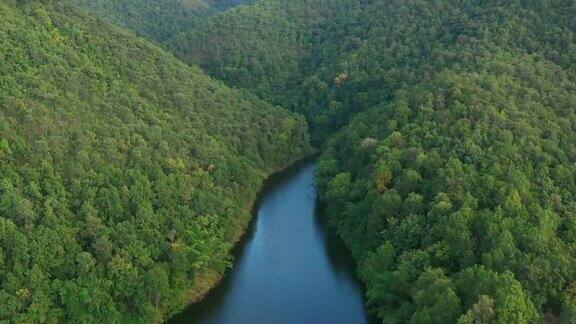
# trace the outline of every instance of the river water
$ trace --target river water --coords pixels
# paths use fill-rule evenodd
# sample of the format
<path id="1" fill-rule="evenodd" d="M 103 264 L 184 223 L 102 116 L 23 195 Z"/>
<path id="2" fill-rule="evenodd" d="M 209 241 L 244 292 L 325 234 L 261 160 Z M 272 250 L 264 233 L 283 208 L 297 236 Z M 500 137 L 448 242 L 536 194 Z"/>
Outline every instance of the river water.
<path id="1" fill-rule="evenodd" d="M 223 281 L 202 301 L 193 305 L 170 321 L 174 323 L 231 324 L 304 324 L 343 323 L 360 324 L 368 322 L 365 310 L 362 289 L 354 275 L 354 264 L 342 242 L 330 232 L 320 220 L 315 188 L 313 183 L 314 163 L 302 163 L 274 177 L 264 189 L 256 209 L 256 218 L 236 253 L 234 268 L 227 273 Z"/>

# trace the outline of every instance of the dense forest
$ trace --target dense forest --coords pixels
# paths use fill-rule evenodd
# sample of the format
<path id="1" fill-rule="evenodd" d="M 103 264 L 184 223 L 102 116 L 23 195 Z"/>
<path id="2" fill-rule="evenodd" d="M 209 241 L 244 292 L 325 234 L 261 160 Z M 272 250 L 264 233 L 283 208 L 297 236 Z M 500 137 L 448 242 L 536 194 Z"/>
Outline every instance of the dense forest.
<path id="1" fill-rule="evenodd" d="M 342 104 L 326 96 L 331 88 L 343 86 L 347 77 L 346 70 L 338 70 L 340 57 L 361 44 L 360 38 L 355 37 L 354 32 L 361 35 L 366 31 L 359 30 L 356 20 L 362 20 L 361 2 L 354 0 L 325 1 L 317 3 L 309 1 L 273 1 L 257 1 L 254 5 L 237 7 L 203 19 L 196 27 L 180 33 L 164 43 L 165 47 L 169 49 L 183 61 L 199 65 L 207 72 L 231 86 L 249 89 L 253 93 L 270 102 L 303 114 L 308 117 L 313 138 L 317 144 L 345 124 Z"/>
<path id="2" fill-rule="evenodd" d="M 178 34 L 192 29 L 202 20 L 229 7 L 249 2 L 248 0 L 133 0 L 65 0 L 70 3 L 108 20 L 108 21 L 133 31 L 138 35 L 145 37 L 152 41 L 159 43 L 166 41 Z"/>
<path id="3" fill-rule="evenodd" d="M 2 1 L 0 7 L 0 109 L 0 322 L 7 320 L 20 323 L 51 322 L 158 322 L 167 314 L 182 307 L 230 264 L 229 249 L 245 227 L 250 215 L 250 206 L 266 175 L 308 152 L 308 143 L 305 120 L 266 103 L 247 93 L 232 90 L 146 41 L 58 2 L 49 5 L 34 1 L 24 3 Z"/>
<path id="4" fill-rule="evenodd" d="M 1 65 L 0 101 L 2 118 L 0 122 L 0 262 L 9 265 L 0 275 L 0 297 L 10 301 L 0 305 L 0 318 L 92 320 L 128 317 L 150 319 L 182 306 L 184 291 L 207 268 L 219 272 L 228 265 L 229 243 L 248 218 L 246 210 L 265 174 L 307 151 L 307 128 L 303 119 L 276 106 L 305 115 L 314 144 L 321 150 L 316 176 L 321 198 L 327 205 L 327 220 L 353 253 L 361 280 L 366 284 L 369 311 L 385 323 L 497 323 L 576 322 L 576 6 L 569 0 L 526 1 L 436 0 L 256 0 L 237 7 L 237 1 L 68 0 L 133 32 L 124 31 L 63 5 L 2 4 Z M 223 84 L 203 75 L 198 66 Z M 50 261 L 48 250 L 59 257 Z"/>

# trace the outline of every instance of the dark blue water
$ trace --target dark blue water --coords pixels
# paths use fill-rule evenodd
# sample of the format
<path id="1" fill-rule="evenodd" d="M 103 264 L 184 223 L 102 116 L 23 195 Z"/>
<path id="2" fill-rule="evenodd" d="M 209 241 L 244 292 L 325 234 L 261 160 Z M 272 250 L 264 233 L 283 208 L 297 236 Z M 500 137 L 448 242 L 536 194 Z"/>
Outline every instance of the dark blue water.
<path id="1" fill-rule="evenodd" d="M 319 218 L 313 176 L 315 164 L 306 163 L 284 172 L 265 187 L 258 205 L 256 219 L 247 236 L 239 249 L 234 269 L 228 272 L 223 282 L 210 293 L 205 300 L 192 306 L 170 321 L 176 323 L 237 324 L 278 324 L 367 323 L 361 288 L 354 276 L 354 265 L 347 251 L 340 241 L 329 232 Z"/>

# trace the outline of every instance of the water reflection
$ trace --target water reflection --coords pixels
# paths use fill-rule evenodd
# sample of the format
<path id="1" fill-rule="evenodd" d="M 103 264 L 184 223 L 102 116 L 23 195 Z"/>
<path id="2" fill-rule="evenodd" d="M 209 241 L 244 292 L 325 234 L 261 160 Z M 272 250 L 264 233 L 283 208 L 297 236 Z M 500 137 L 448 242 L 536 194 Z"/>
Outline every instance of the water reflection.
<path id="1" fill-rule="evenodd" d="M 354 264 L 341 241 L 328 230 L 318 215 L 321 211 L 316 200 L 316 192 L 313 183 L 314 163 L 305 163 L 284 172 L 274 178 L 265 188 L 257 205 L 256 218 L 242 243 L 237 247 L 235 268 L 227 273 L 225 279 L 201 302 L 192 306 L 171 320 L 172 323 L 242 324 L 277 323 L 367 323 L 361 287 L 354 276 Z"/>

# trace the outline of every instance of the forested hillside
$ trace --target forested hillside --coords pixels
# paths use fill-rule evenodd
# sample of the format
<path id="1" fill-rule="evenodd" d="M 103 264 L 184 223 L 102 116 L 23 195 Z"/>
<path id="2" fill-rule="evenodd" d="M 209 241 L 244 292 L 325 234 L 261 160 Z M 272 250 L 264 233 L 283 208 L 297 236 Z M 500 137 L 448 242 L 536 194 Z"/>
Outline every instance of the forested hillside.
<path id="1" fill-rule="evenodd" d="M 370 310 L 386 322 L 443 323 L 528 323 L 546 320 L 570 323 L 576 320 L 576 163 L 576 76 L 575 72 L 576 46 L 572 35 L 576 28 L 576 6 L 568 0 L 506 2 L 387 0 L 359 1 L 266 1 L 226 11 L 205 20 L 201 26 L 173 38 L 170 44 L 178 56 L 201 67 L 233 86 L 251 89 L 256 95 L 307 115 L 316 142 L 325 150 L 318 164 L 317 179 L 322 198 L 326 201 L 330 223 L 345 240 L 358 261 L 360 275 L 367 286 Z"/>
<path id="2" fill-rule="evenodd" d="M 82 8 L 89 12 L 118 25 L 132 30 L 139 35 L 160 42 L 166 41 L 180 32 L 184 32 L 193 28 L 198 21 L 231 6 L 249 2 L 249 0 L 134 0 L 65 0 Z"/>
<path id="3" fill-rule="evenodd" d="M 331 74 L 341 55 L 361 44 L 361 40 L 352 36 L 352 32 L 358 28 L 356 19 L 361 20 L 361 2 L 356 0 L 344 0 L 316 2 L 308 1 L 258 1 L 253 5 L 233 8 L 203 20 L 194 28 L 178 34 L 166 43 L 166 47 L 171 49 L 181 60 L 200 66 L 213 76 L 224 81 L 231 86 L 245 88 L 262 98 L 291 110 L 300 112 L 309 117 L 314 138 L 318 140 L 324 138 L 344 124 L 340 115 L 342 108 L 338 102 L 332 102 L 329 113 L 324 107 L 331 103 L 325 95 L 336 82 L 339 87 L 346 79 L 345 71 L 334 76 L 319 76 L 322 70 L 329 69 Z"/>
<path id="4" fill-rule="evenodd" d="M 0 9 L 0 228 L 0 321 L 26 322 L 141 322 L 160 321 L 167 313 L 181 308 L 229 265 L 229 249 L 249 220 L 249 208 L 265 176 L 307 152 L 308 142 L 305 121 L 244 92 L 234 91 L 204 75 L 199 69 L 188 66 L 142 39 L 56 1 L 1 1 Z"/>

